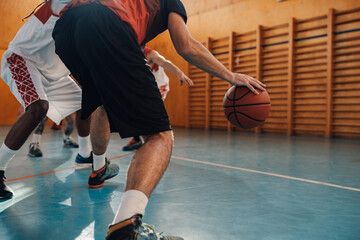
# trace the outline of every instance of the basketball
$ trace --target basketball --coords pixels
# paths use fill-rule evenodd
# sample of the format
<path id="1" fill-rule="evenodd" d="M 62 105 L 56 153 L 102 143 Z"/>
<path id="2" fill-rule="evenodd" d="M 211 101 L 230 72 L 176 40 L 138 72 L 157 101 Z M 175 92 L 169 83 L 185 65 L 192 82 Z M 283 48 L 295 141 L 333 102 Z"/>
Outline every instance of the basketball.
<path id="1" fill-rule="evenodd" d="M 257 96 L 251 90 L 246 87 L 242 87 L 232 86 L 227 92 L 224 97 L 223 102 L 223 109 L 226 117 L 231 124 L 237 127 L 244 129 L 251 129 L 256 127 L 264 123 L 270 112 L 271 106 L 270 102 L 270 98 L 267 92 L 256 89 L 259 93 Z"/>

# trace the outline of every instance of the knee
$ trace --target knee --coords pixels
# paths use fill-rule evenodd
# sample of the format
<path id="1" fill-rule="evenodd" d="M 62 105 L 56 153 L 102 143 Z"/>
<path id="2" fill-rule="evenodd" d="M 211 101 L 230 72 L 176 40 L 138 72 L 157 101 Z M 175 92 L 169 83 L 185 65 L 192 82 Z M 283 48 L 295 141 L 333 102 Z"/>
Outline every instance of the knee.
<path id="1" fill-rule="evenodd" d="M 174 138 L 173 131 L 171 130 L 167 131 L 158 133 L 159 136 L 162 141 L 163 142 L 167 145 L 172 147 L 174 143 Z"/>
<path id="2" fill-rule="evenodd" d="M 146 142 L 152 139 L 156 139 L 159 143 L 160 142 L 165 145 L 171 148 L 173 147 L 174 142 L 174 138 L 173 131 L 171 130 L 167 131 L 162 132 L 147 136 L 144 137 Z"/>
<path id="3" fill-rule="evenodd" d="M 168 142 L 168 144 L 172 147 L 174 144 L 174 138 L 173 131 L 171 130 L 164 132 L 162 132 L 162 134 L 166 135 L 163 137 L 167 139 L 164 141 Z"/>
<path id="4" fill-rule="evenodd" d="M 48 111 L 49 107 L 49 103 L 47 101 L 43 100 L 40 100 L 33 103 L 26 109 L 26 113 L 27 113 L 33 117 L 37 119 L 38 119 L 42 120 L 46 115 Z"/>

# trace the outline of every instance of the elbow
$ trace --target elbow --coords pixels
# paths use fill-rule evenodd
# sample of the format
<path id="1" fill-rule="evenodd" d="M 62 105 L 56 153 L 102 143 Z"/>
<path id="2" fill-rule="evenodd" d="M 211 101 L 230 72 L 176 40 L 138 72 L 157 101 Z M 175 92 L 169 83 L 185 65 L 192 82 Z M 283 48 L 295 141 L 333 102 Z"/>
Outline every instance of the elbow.
<path id="1" fill-rule="evenodd" d="M 177 46 L 175 46 L 176 50 L 179 55 L 185 59 L 191 58 L 192 55 L 194 55 L 196 48 L 194 46 L 193 41 L 189 40 L 187 41 L 185 41 L 180 44 L 177 44 Z"/>
<path id="2" fill-rule="evenodd" d="M 185 59 L 191 58 L 189 57 L 192 56 L 194 51 L 193 50 L 192 48 L 187 46 L 188 47 L 184 47 L 182 48 L 178 51 L 179 55 Z"/>

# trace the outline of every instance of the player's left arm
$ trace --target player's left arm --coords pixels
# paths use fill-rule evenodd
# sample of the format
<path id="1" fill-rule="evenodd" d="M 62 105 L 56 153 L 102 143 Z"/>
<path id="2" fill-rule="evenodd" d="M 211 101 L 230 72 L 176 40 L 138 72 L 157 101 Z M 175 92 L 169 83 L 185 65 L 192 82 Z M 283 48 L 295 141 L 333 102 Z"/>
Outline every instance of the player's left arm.
<path id="1" fill-rule="evenodd" d="M 222 79 L 234 85 L 239 86 L 245 86 L 249 88 L 254 94 L 259 94 L 255 89 L 255 87 L 263 91 L 264 91 L 266 86 L 260 81 L 250 76 L 244 74 L 232 72 L 227 69 L 222 63 L 215 58 L 209 50 L 198 41 L 193 38 L 190 33 L 185 24 L 183 17 L 178 14 L 172 11 L 169 15 L 168 23 L 168 27 L 170 34 L 171 39 L 174 46 L 179 55 L 183 57 L 186 61 L 208 73 L 212 75 Z"/>
<path id="2" fill-rule="evenodd" d="M 150 62 L 157 64 L 178 77 L 181 86 L 184 83 L 189 86 L 193 86 L 193 84 L 192 80 L 174 64 L 170 61 L 166 59 L 155 50 L 151 50 L 147 55 L 147 61 Z"/>

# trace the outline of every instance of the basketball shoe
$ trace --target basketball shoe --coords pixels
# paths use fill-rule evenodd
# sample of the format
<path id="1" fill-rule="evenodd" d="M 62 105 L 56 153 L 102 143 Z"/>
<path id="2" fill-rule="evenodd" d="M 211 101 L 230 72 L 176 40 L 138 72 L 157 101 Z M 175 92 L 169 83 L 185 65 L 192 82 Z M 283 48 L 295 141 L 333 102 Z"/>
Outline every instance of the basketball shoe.
<path id="1" fill-rule="evenodd" d="M 40 146 L 38 142 L 34 142 L 36 143 L 31 143 L 29 146 L 29 150 L 28 155 L 32 157 L 39 157 L 43 156 L 43 154 L 40 148 Z"/>
<path id="2" fill-rule="evenodd" d="M 119 168 L 118 165 L 114 164 L 110 164 L 110 160 L 106 159 L 106 163 L 104 167 L 99 170 L 95 171 L 92 168 L 88 182 L 88 186 L 91 188 L 97 188 L 103 186 L 103 185 L 105 181 L 106 180 L 116 176 L 119 172 Z"/>
<path id="3" fill-rule="evenodd" d="M 93 160 L 92 152 L 90 156 L 91 157 L 85 158 L 83 157 L 79 154 L 78 153 L 75 160 L 75 164 L 81 166 L 92 166 Z"/>
<path id="4" fill-rule="evenodd" d="M 142 215 L 136 215 L 135 216 L 113 225 L 110 225 L 106 238 L 106 240 L 184 240 L 183 238 L 175 236 L 166 236 L 159 233 L 155 233 L 154 225 L 149 225 L 142 222 Z"/>
<path id="5" fill-rule="evenodd" d="M 141 140 L 138 141 L 133 138 L 128 142 L 128 144 L 127 145 L 123 147 L 123 151 L 128 151 L 135 150 L 141 147 L 143 144 Z"/>
<path id="6" fill-rule="evenodd" d="M 5 181 L 6 177 L 5 178 L 4 171 L 2 170 L 0 170 L 0 199 L 9 199 L 13 197 L 13 191 L 9 187 L 5 185 Z"/>
<path id="7" fill-rule="evenodd" d="M 69 137 L 63 140 L 64 143 L 63 146 L 65 148 L 78 148 L 79 146 L 76 142 L 72 140 L 73 139 Z"/>

